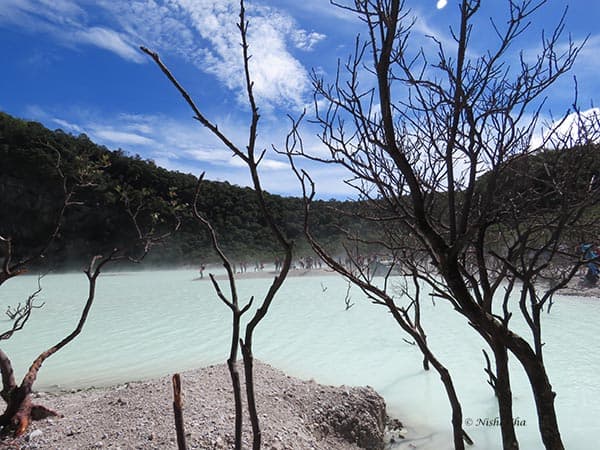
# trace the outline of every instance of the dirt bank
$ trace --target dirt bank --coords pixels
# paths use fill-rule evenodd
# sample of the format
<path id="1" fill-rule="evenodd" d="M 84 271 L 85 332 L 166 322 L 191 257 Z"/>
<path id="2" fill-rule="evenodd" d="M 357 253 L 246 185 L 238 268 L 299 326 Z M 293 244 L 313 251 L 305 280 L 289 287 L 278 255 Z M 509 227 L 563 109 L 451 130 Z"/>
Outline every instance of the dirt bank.
<path id="1" fill-rule="evenodd" d="M 27 435 L 12 443 L 12 448 L 33 449 L 170 449 L 177 448 L 172 413 L 172 388 L 170 376 L 155 380 L 136 382 L 104 389 L 93 389 L 64 393 L 38 393 L 36 401 L 61 413 L 64 417 L 35 422 Z M 383 449 L 385 402 L 372 388 L 332 387 L 293 378 L 265 364 L 256 362 L 256 379 L 257 397 L 263 432 L 263 450 L 356 450 L 360 448 Z M 218 365 L 183 373 L 184 415 L 189 449 L 232 449 L 233 419 L 233 403 L 228 372 L 225 365 Z M 244 448 L 251 448 L 250 424 L 246 416 L 245 421 Z"/>

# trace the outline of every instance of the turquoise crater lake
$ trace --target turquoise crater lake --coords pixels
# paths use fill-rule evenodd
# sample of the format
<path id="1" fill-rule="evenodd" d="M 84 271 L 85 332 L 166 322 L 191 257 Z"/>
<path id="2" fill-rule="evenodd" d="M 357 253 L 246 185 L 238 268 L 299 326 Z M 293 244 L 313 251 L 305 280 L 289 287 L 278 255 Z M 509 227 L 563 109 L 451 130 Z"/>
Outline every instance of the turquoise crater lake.
<path id="1" fill-rule="evenodd" d="M 385 398 L 389 413 L 401 419 L 409 429 L 409 439 L 396 448 L 407 448 L 413 444 L 425 449 L 451 449 L 450 410 L 442 386 L 435 372 L 423 372 L 419 350 L 404 341 L 405 335 L 384 308 L 372 304 L 354 287 L 350 292 L 353 307 L 346 311 L 344 301 L 347 285 L 339 276 L 322 274 L 290 277 L 272 305 L 272 309 L 255 334 L 255 357 L 296 376 L 328 384 L 371 385 Z M 109 385 L 168 374 L 226 361 L 230 339 L 230 312 L 217 298 L 208 279 L 196 280 L 197 272 L 192 270 L 104 273 L 99 280 L 97 296 L 88 321 L 81 335 L 67 347 L 46 361 L 39 374 L 36 390 L 66 389 Z M 559 422 L 567 449 L 590 449 L 600 431 L 600 384 L 597 379 L 600 368 L 598 323 L 600 319 L 600 299 L 558 295 L 551 314 L 544 314 L 545 359 L 555 391 Z M 423 302 L 423 321 L 433 351 L 451 370 L 463 405 L 466 429 L 477 444 L 471 448 L 491 450 L 501 449 L 496 403 L 484 373 L 483 342 L 446 303 Z M 38 354 L 62 338 L 75 327 L 87 294 L 87 281 L 82 273 L 48 275 L 43 278 L 40 300 L 46 304 L 35 312 L 24 330 L 3 343 L 3 348 L 12 358 L 16 374 L 20 377 Z M 527 381 L 519 366 L 513 363 L 514 412 L 518 436 L 523 449 L 543 448 L 538 433 L 535 412 Z M 9 280 L 0 290 L 0 302 L 4 307 L 22 302 L 37 286 L 37 276 L 28 275 Z M 244 301 L 265 292 L 273 275 L 266 272 L 265 277 L 239 280 L 240 298 Z M 9 317 L 3 316 L 0 321 L 3 328 L 9 328 Z M 523 326 L 522 335 L 529 338 Z"/>

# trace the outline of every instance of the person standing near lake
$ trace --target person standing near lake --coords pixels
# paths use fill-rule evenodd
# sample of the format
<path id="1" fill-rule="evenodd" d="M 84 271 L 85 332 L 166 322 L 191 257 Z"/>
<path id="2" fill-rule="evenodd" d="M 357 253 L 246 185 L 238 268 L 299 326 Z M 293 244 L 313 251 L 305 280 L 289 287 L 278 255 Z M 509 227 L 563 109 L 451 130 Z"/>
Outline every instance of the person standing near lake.
<path id="1" fill-rule="evenodd" d="M 588 269 L 586 274 L 585 279 L 589 284 L 594 285 L 597 283 L 600 275 L 600 270 L 598 267 L 597 260 L 599 255 L 598 251 L 594 245 L 587 243 L 585 244 L 581 244 L 580 248 L 584 258 L 590 261 L 587 264 Z"/>

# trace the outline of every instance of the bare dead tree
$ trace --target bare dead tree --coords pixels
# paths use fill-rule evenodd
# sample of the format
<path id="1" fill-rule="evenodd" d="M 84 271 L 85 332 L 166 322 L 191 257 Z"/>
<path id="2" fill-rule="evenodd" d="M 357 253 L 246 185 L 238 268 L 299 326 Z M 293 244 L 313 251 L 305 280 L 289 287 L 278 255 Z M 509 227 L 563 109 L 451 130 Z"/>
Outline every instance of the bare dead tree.
<path id="1" fill-rule="evenodd" d="M 66 337 L 59 342 L 40 354 L 33 362 L 23 379 L 20 385 L 17 385 L 11 363 L 7 355 L 0 349 L 0 370 L 2 374 L 3 389 L 0 394 L 7 404 L 5 412 L 0 417 L 0 424 L 4 435 L 11 434 L 18 436 L 22 435 L 27 429 L 31 420 L 38 420 L 59 414 L 41 405 L 32 404 L 31 393 L 38 373 L 44 361 L 73 340 L 82 330 L 92 305 L 95 295 L 96 281 L 103 266 L 114 259 L 114 253 L 106 257 L 98 256 L 93 258 L 85 272 L 89 285 L 88 297 L 86 301 L 79 321 L 75 329 Z"/>
<path id="2" fill-rule="evenodd" d="M 94 255 L 84 272 L 88 281 L 88 294 L 77 325 L 73 331 L 57 343 L 38 355 L 25 374 L 20 384 L 17 384 L 10 357 L 0 348 L 0 372 L 2 380 L 2 388 L 0 395 L 6 403 L 6 408 L 0 416 L 0 436 L 20 436 L 26 431 L 31 421 L 57 415 L 58 414 L 42 405 L 33 404 L 31 395 L 39 371 L 46 360 L 71 342 L 81 333 L 88 317 L 95 298 L 97 280 L 103 268 L 109 263 L 124 260 L 132 262 L 141 262 L 154 245 L 162 241 L 171 233 L 158 232 L 152 223 L 144 228 L 138 221 L 140 212 L 144 210 L 143 203 L 144 199 L 139 199 L 135 206 L 128 199 L 123 199 L 137 235 L 136 241 L 129 249 L 121 250 L 114 248 L 105 255 Z M 0 335 L 0 340 L 8 339 L 16 332 L 22 330 L 30 318 L 32 310 L 38 307 L 34 302 L 41 289 L 38 278 L 38 289 L 28 297 L 9 330 Z M 28 258 L 22 260 L 16 265 L 10 266 L 10 251 L 5 260 L 5 281 L 23 272 L 25 262 L 33 260 Z M 59 217 L 64 216 L 64 209 L 74 204 L 71 200 L 74 191 L 69 191 Z M 60 223 L 53 233 L 52 240 L 56 237 L 60 229 Z M 175 231 L 179 226 L 179 219 L 175 217 Z M 44 247 L 46 252 L 49 244 Z"/>
<path id="3" fill-rule="evenodd" d="M 411 47 L 411 20 L 401 0 L 357 0 L 337 5 L 357 14 L 365 24 L 366 38 L 356 40 L 354 53 L 339 68 L 336 78 L 330 84 L 315 72 L 313 76 L 315 119 L 321 131 L 319 137 L 329 153 L 326 158 L 295 148 L 289 153 L 327 164 L 340 165 L 349 172 L 347 183 L 354 187 L 369 212 L 360 217 L 376 225 L 389 247 L 400 250 L 407 244 L 413 249 L 401 261 L 416 270 L 418 279 L 465 317 L 492 350 L 495 360 L 495 389 L 498 399 L 504 449 L 518 449 L 513 423 L 508 354 L 517 358 L 528 376 L 535 401 L 541 438 L 547 449 L 564 449 L 554 406 L 555 396 L 542 357 L 542 325 L 540 313 L 556 291 L 567 285 L 585 259 L 573 251 L 574 241 L 595 232 L 597 218 L 588 213 L 598 201 L 598 193 L 589 190 L 589 165 L 594 142 L 600 137 L 597 121 L 578 121 L 576 135 L 545 132 L 540 145 L 532 145 L 547 90 L 563 75 L 570 70 L 581 47 L 566 38 L 563 46 L 564 15 L 550 34 L 543 34 L 537 56 L 516 55 L 516 67 L 509 62 L 511 49 L 524 39 L 535 14 L 541 13 L 546 0 L 509 0 L 505 23 L 490 18 L 488 31 L 497 35 L 497 46 L 486 52 L 471 53 L 472 35 L 484 5 L 479 0 L 461 0 L 458 27 L 452 30 L 452 48 L 432 36 L 433 54 Z M 521 313 L 531 331 L 532 343 L 512 330 L 511 317 Z M 541 282 L 556 264 L 569 268 L 550 286 Z M 347 276 L 351 275 L 331 259 L 323 258 L 331 267 Z M 372 283 L 365 283 L 364 289 L 374 289 Z M 308 174 L 298 174 L 307 184 Z"/>
<path id="4" fill-rule="evenodd" d="M 41 143 L 56 154 L 55 169 L 61 183 L 62 195 L 62 203 L 59 207 L 53 227 L 38 249 L 30 254 L 14 259 L 14 245 L 12 236 L 0 236 L 0 244 L 2 244 L 2 259 L 0 271 L 0 286 L 6 281 L 27 271 L 30 264 L 43 257 L 60 233 L 62 226 L 62 222 L 68 209 L 81 204 L 75 197 L 80 190 L 93 184 L 93 177 L 102 166 L 98 163 L 85 162 L 88 166 L 86 171 L 80 171 L 78 176 L 73 179 L 68 179 L 64 174 L 62 169 L 61 152 L 50 143 Z M 10 359 L 4 351 L 0 348 L 0 371 L 2 378 L 2 389 L 0 395 L 7 404 L 4 412 L 0 417 L 0 434 L 5 435 L 19 435 L 25 432 L 31 420 L 37 420 L 56 413 L 40 405 L 32 405 L 30 396 L 34 381 L 41 365 L 44 360 L 75 337 L 77 333 L 61 344 L 54 347 L 38 357 L 27 373 L 21 384 L 17 386 Z M 23 305 L 19 304 L 14 310 L 8 307 L 7 313 L 13 322 L 11 327 L 0 335 L 0 341 L 8 339 L 15 333 L 22 330 L 30 319 L 33 310 L 43 307 L 43 303 L 39 304 L 34 303 L 42 289 L 39 276 L 37 290 L 30 294 Z"/>
<path id="5" fill-rule="evenodd" d="M 232 310 L 232 338 L 228 366 L 232 380 L 236 413 L 235 426 L 235 450 L 241 449 L 242 419 L 242 409 L 239 374 L 237 370 L 238 341 L 240 343 L 243 360 L 247 403 L 253 434 L 253 449 L 258 450 L 261 446 L 261 428 L 256 403 L 253 370 L 253 357 L 252 348 L 255 329 L 267 314 L 271 304 L 282 285 L 291 267 L 293 243 L 286 237 L 276 222 L 267 204 L 258 171 L 259 165 L 267 150 L 257 151 L 256 144 L 259 117 L 258 108 L 255 100 L 249 62 L 251 57 L 247 39 L 248 23 L 245 17 L 245 1 L 241 0 L 238 28 L 240 32 L 243 64 L 247 99 L 251 112 L 247 144 L 243 147 L 235 144 L 211 121 L 204 115 L 187 92 L 178 82 L 156 53 L 144 47 L 140 49 L 150 56 L 182 96 L 194 113 L 194 118 L 210 131 L 237 157 L 243 161 L 248 168 L 261 213 L 283 253 L 283 262 L 279 273 L 274 279 L 258 307 L 246 325 L 242 340 L 240 320 L 242 315 L 250 309 L 253 298 L 240 308 L 236 285 L 235 271 L 225 254 L 221 251 L 214 228 L 197 209 L 197 201 L 202 181 L 202 175 L 199 179 L 194 208 L 195 217 L 206 226 L 211 237 L 213 248 L 220 258 L 227 273 L 229 282 L 229 297 L 224 293 L 214 276 L 209 275 L 219 298 Z"/>
<path id="6" fill-rule="evenodd" d="M 22 330 L 29 319 L 33 310 L 42 308 L 45 304 L 43 302 L 38 304 L 34 303 L 42 289 L 41 284 L 41 275 L 38 279 L 38 289 L 28 296 L 23 305 L 19 304 L 14 310 L 7 311 L 7 313 L 12 321 L 12 324 L 10 328 L 0 334 L 0 341 L 10 339 L 15 332 Z"/>
<path id="7" fill-rule="evenodd" d="M 43 257 L 60 233 L 63 220 L 68 209 L 82 204 L 75 197 L 80 190 L 93 186 L 95 177 L 99 171 L 103 169 L 106 162 L 93 162 L 83 157 L 81 162 L 82 166 L 76 175 L 71 179 L 65 176 L 62 167 L 62 156 L 60 150 L 47 141 L 40 144 L 53 152 L 56 156 L 55 165 L 55 171 L 60 180 L 62 193 L 62 202 L 58 207 L 53 227 L 37 250 L 29 254 L 15 259 L 13 237 L 0 235 L 1 264 L 0 271 L 0 286 L 9 279 L 20 274 L 27 272 L 29 265 Z"/>
<path id="8" fill-rule="evenodd" d="M 424 357 L 423 367 L 428 370 L 430 362 L 438 373 L 446 391 L 452 410 L 452 424 L 455 449 L 460 450 L 465 448 L 464 443 L 474 443 L 462 427 L 463 420 L 462 409 L 450 372 L 435 356 L 427 344 L 427 338 L 420 321 L 420 293 L 419 286 L 416 276 L 414 280 L 416 289 L 412 295 L 407 288 L 404 292 L 405 296 L 409 301 L 406 305 L 399 304 L 389 290 L 389 279 L 393 266 L 389 268 L 382 281 L 376 283 L 371 274 L 366 271 L 358 270 L 355 264 L 343 265 L 326 250 L 312 234 L 310 226 L 310 207 L 315 195 L 315 185 L 309 174 L 297 168 L 292 157 L 289 159 L 292 167 L 302 185 L 304 202 L 304 233 L 316 254 L 330 267 L 364 292 L 374 304 L 385 306 L 390 312 L 398 325 L 412 338 Z M 297 129 L 294 125 L 292 133 L 288 137 L 287 149 L 289 155 L 295 154 L 297 146 L 302 147 L 301 137 L 296 133 Z"/>
<path id="9" fill-rule="evenodd" d="M 204 174 L 199 177 L 196 190 L 193 207 L 194 217 L 207 228 L 210 236 L 213 249 L 219 257 L 226 271 L 229 283 L 229 298 L 224 294 L 219 284 L 213 274 L 209 274 L 210 278 L 219 299 L 232 311 L 232 332 L 229 357 L 227 363 L 231 378 L 234 396 L 235 418 L 235 432 L 234 436 L 235 448 L 237 450 L 241 449 L 242 442 L 243 420 L 243 408 L 241 390 L 240 376 L 237 365 L 239 350 L 241 322 L 242 315 L 249 310 L 253 302 L 252 297 L 241 309 L 235 279 L 235 271 L 232 264 L 220 247 L 216 232 L 211 223 L 202 214 L 198 209 L 198 201 Z"/>
<path id="10" fill-rule="evenodd" d="M 126 259 L 133 262 L 141 262 L 154 244 L 166 238 L 167 234 L 157 235 L 149 233 L 138 236 L 141 242 L 142 253 L 132 254 L 115 248 L 106 256 L 98 255 L 92 258 L 88 267 L 84 271 L 88 281 L 88 294 L 78 324 L 72 332 L 60 341 L 43 352 L 34 360 L 19 385 L 17 384 L 11 362 L 7 354 L 0 348 L 0 370 L 2 378 L 2 389 L 0 395 L 6 403 L 6 409 L 0 417 L 1 434 L 5 436 L 9 435 L 18 436 L 22 435 L 27 429 L 32 420 L 39 420 L 51 416 L 57 415 L 57 413 L 41 405 L 33 404 L 31 396 L 38 373 L 45 361 L 72 341 L 82 332 L 95 298 L 97 280 L 103 268 L 109 263 Z M 30 313 L 21 319 L 19 326 L 2 335 L 10 335 L 23 327 L 29 318 Z M 41 291 L 40 287 L 30 298 L 34 298 Z"/>

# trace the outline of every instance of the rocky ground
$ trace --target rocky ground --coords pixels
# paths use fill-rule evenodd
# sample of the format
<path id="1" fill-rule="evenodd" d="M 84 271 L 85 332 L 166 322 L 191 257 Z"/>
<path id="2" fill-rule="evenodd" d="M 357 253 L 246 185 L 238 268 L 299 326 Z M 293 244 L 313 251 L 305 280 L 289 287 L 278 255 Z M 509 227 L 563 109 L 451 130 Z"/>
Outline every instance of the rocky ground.
<path id="1" fill-rule="evenodd" d="M 36 449 L 172 449 L 177 447 L 172 410 L 172 386 L 170 376 L 155 380 L 131 383 L 106 389 L 94 389 L 65 393 L 37 393 L 35 401 L 59 412 L 64 416 L 34 422 L 27 435 L 11 442 L 4 442 L 5 448 Z M 384 448 L 385 402 L 371 387 L 332 387 L 293 378 L 265 364 L 257 362 L 255 368 L 258 409 L 262 423 L 264 450 L 356 450 L 360 448 L 377 450 Z M 231 449 L 234 417 L 229 375 L 225 365 L 217 365 L 181 374 L 184 397 L 184 417 L 189 449 Z M 251 448 L 250 422 L 246 416 L 243 449 Z M 400 428 L 396 420 L 393 426 Z"/>

